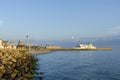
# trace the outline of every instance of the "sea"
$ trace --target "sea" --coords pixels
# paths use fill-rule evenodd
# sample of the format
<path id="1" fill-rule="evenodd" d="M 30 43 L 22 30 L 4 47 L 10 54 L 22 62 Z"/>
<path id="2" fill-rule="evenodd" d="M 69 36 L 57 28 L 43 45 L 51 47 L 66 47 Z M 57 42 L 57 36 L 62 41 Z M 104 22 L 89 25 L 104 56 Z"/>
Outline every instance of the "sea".
<path id="1" fill-rule="evenodd" d="M 38 70 L 36 71 L 41 73 L 40 74 L 36 74 L 36 78 L 35 76 L 34 80 L 120 80 L 120 46 L 109 46 L 112 47 L 112 50 L 108 51 L 57 51 L 45 54 L 35 55 L 35 59 L 36 57 L 38 60 L 37 64 L 38 66 Z M 104 44 L 103 47 L 105 47 Z"/>

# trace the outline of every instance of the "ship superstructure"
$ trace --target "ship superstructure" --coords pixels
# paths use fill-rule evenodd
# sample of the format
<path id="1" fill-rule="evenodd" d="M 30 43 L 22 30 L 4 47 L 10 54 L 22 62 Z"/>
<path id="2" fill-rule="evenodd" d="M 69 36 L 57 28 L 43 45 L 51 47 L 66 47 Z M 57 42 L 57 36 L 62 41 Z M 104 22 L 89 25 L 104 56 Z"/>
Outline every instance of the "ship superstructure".
<path id="1" fill-rule="evenodd" d="M 75 48 L 82 49 L 96 49 L 96 48 L 90 41 L 88 44 L 84 44 L 79 42 Z"/>

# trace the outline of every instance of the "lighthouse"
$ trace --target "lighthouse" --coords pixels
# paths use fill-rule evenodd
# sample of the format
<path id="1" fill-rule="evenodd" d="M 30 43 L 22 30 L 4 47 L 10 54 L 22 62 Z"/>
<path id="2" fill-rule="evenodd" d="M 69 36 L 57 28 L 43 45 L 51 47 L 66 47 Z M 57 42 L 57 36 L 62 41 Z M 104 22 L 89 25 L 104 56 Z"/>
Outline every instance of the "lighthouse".
<path id="1" fill-rule="evenodd" d="M 29 41 L 29 37 L 27 33 L 26 38 L 26 48 L 29 49 L 30 47 Z"/>

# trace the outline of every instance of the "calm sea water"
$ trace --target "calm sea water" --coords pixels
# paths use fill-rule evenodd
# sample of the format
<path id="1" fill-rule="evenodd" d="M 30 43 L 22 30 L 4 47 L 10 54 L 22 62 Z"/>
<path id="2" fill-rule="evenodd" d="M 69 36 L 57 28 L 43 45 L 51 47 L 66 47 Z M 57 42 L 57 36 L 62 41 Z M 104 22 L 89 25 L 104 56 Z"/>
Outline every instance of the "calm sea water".
<path id="1" fill-rule="evenodd" d="M 43 80 L 120 80 L 120 47 L 114 47 L 112 51 L 63 51 L 53 52 L 48 54 L 40 55 L 36 55 L 35 57 L 40 60 L 37 62 L 38 66 L 38 72 L 43 72 L 43 74 L 37 76 L 42 76 Z M 37 78 L 35 78 L 35 80 L 40 80 Z"/>

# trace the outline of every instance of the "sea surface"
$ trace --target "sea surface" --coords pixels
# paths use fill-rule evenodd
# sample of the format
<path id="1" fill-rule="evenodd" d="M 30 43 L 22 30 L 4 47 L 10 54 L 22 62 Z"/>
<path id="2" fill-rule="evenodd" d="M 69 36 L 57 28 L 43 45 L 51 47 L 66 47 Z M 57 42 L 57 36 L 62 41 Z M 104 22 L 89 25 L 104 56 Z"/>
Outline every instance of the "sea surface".
<path id="1" fill-rule="evenodd" d="M 37 65 L 38 63 L 38 68 L 37 72 L 41 72 L 42 74 L 37 75 L 38 77 L 35 78 L 35 80 L 120 80 L 120 47 L 113 47 L 113 50 L 111 51 L 58 51 L 46 54 L 39 55 L 35 55 L 35 56 L 38 60 Z M 38 78 L 40 76 L 42 77 Z"/>

